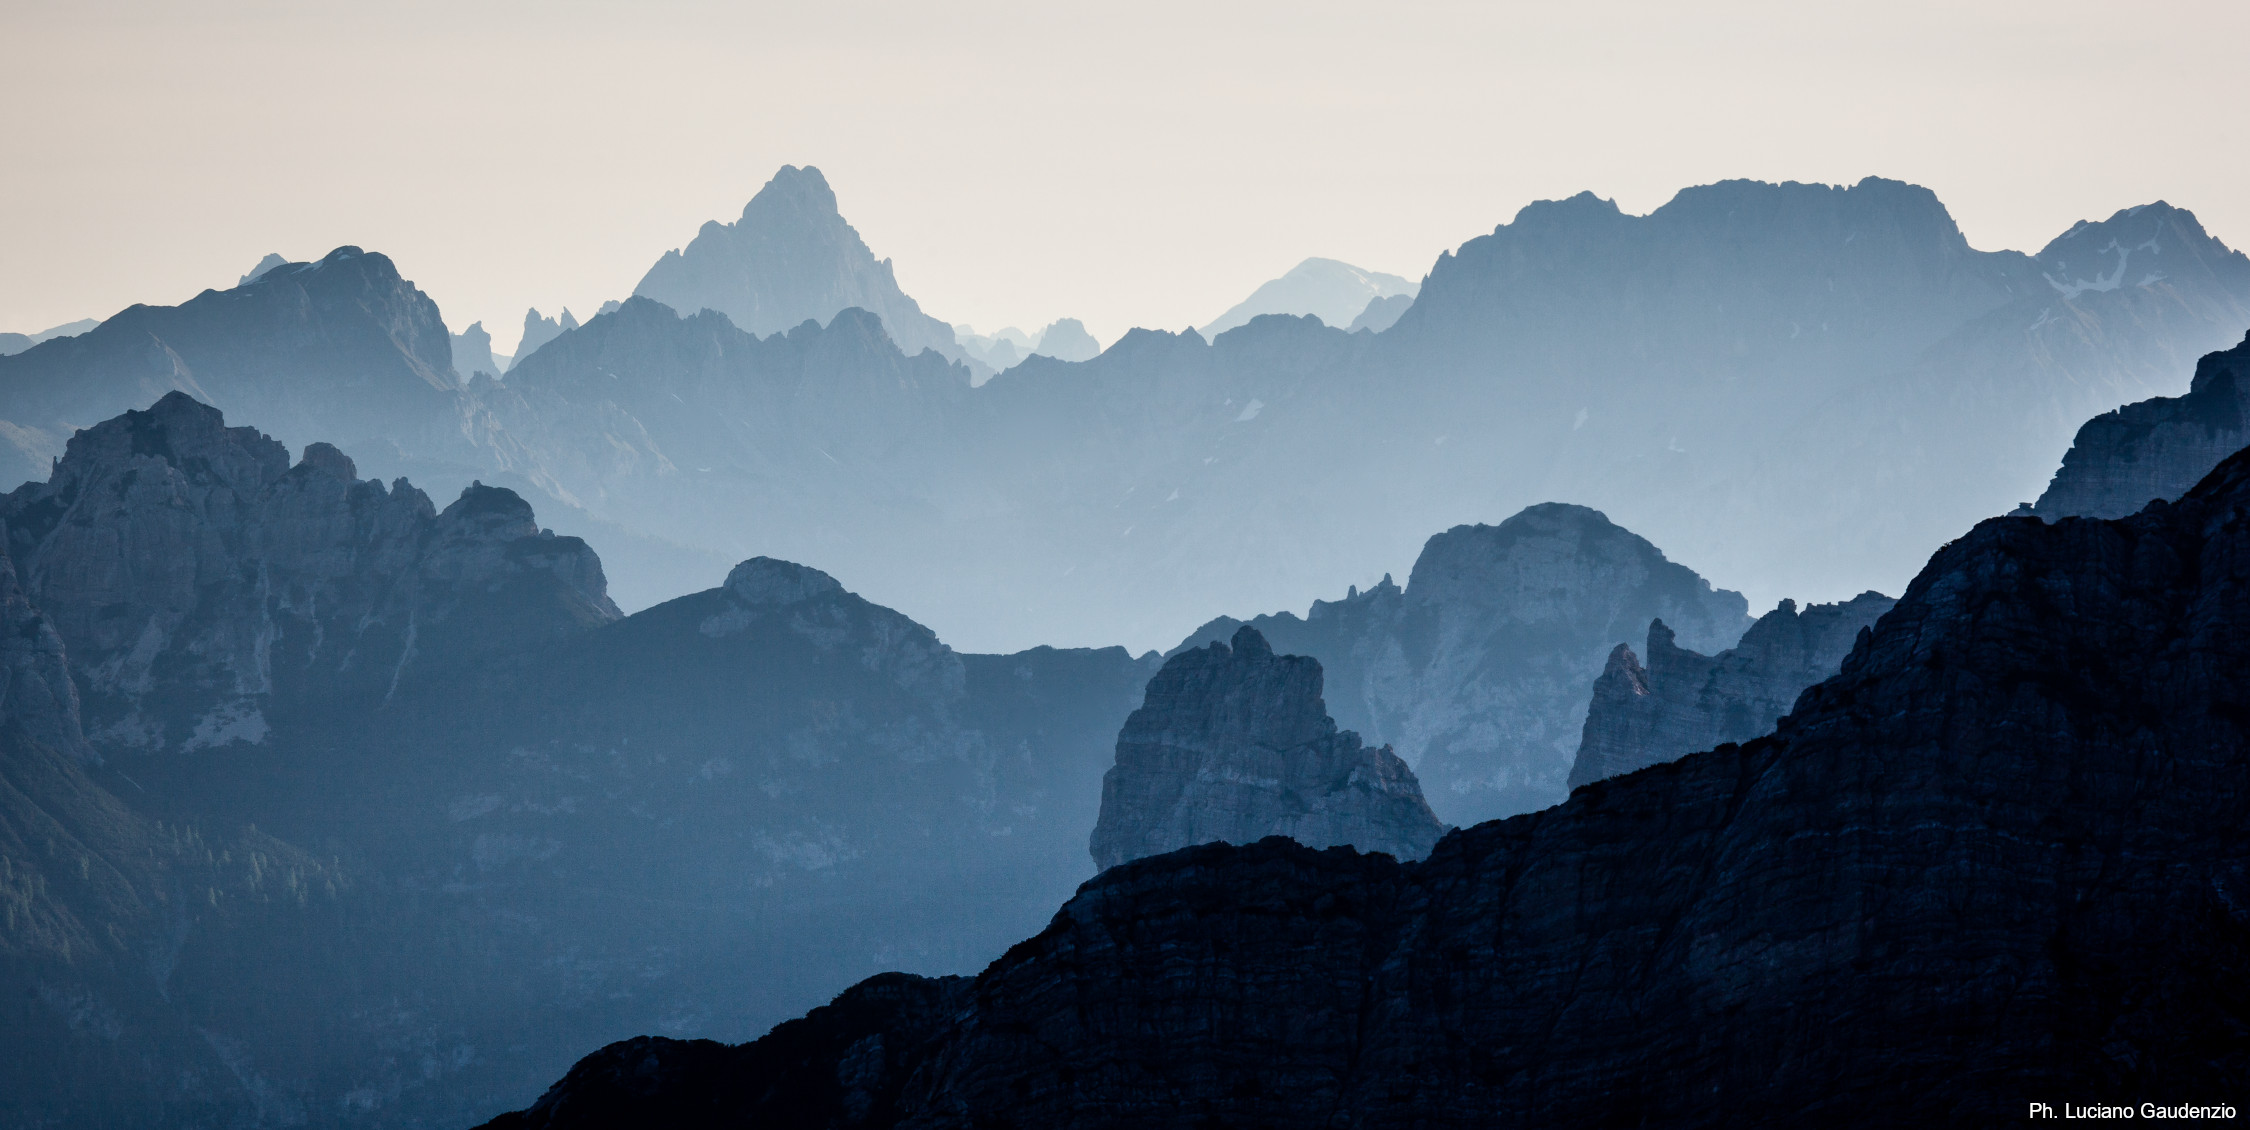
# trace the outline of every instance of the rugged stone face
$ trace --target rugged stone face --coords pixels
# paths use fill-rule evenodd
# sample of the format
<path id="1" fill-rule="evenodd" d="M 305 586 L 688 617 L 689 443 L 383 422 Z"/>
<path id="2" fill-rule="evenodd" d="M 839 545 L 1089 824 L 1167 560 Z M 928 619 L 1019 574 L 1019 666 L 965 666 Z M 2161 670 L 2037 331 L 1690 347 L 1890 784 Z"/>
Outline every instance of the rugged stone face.
<path id="1" fill-rule="evenodd" d="M 449 335 L 434 303 L 400 275 L 388 257 L 342 246 L 317 262 L 271 266 L 229 291 L 207 291 L 176 307 L 133 306 L 78 336 L 45 342 L 0 364 L 0 487 L 45 478 L 73 431 L 179 391 L 249 419 L 296 444 L 324 440 L 349 445 L 367 439 L 419 440 L 442 431 L 453 418 L 456 382 Z"/>
<path id="2" fill-rule="evenodd" d="M 784 166 L 748 203 L 736 223 L 707 222 L 685 249 L 666 252 L 637 285 L 634 292 L 687 314 L 707 309 L 717 311 L 747 332 L 762 338 L 812 320 L 825 323 L 847 308 L 857 307 L 877 314 L 891 337 L 911 356 L 926 348 L 959 358 L 951 325 L 927 315 L 898 287 L 890 260 L 877 261 L 855 229 L 839 214 L 835 193 L 817 168 Z"/>
<path id="3" fill-rule="evenodd" d="M 463 1125 L 525 1101 L 586 1046 L 625 1030 L 744 1039 L 888 967 L 938 975 L 982 968 L 1095 872 L 1084 852 L 1117 733 L 1158 664 L 1114 648 L 961 655 L 905 615 L 858 597 L 822 571 L 764 557 L 740 563 L 720 586 L 620 619 L 602 604 L 600 563 L 576 540 L 546 535 L 513 493 L 476 486 L 440 513 L 414 487 L 357 481 L 346 456 L 317 443 L 293 467 L 282 445 L 180 395 L 79 433 L 52 480 L 0 500 L 0 1125 Z"/>
<path id="4" fill-rule="evenodd" d="M 1174 655 L 1148 686 L 1142 706 L 1129 717 L 1117 740 L 1117 762 L 1103 778 L 1101 812 L 1089 845 L 1097 866 L 1106 869 L 1131 860 L 1208 842 L 1249 843 L 1277 834 L 1314 848 L 1344 845 L 1412 860 L 1425 856 L 1445 829 L 1426 805 L 1412 771 L 1387 748 L 1365 748 L 1356 732 L 1338 731 L 1322 700 L 1320 662 L 1304 656 L 1276 656 L 1255 627 L 1239 627 L 1229 645 L 1215 643 Z"/>
<path id="5" fill-rule="evenodd" d="M 1869 591 L 1847 602 L 1799 608 L 1789 599 L 1755 623 L 1735 647 L 1709 657 L 1675 645 L 1675 634 L 1660 618 L 1649 625 L 1646 668 L 1626 643 L 1613 648 L 1602 676 L 1596 681 L 1578 752 L 1568 782 L 1571 788 L 1729 742 L 1742 743 L 1769 732 L 1805 689 L 1834 675 L 1861 632 L 1894 606 L 1893 599 Z"/>
<path id="6" fill-rule="evenodd" d="M 2231 350 L 2206 354 L 2197 364 L 2189 392 L 2180 397 L 2160 397 L 2130 404 L 2094 418 L 2083 425 L 2048 487 L 2029 512 L 2048 519 L 2071 516 L 2114 518 L 2134 513 L 2153 499 L 2176 500 L 2229 455 L 2250 444 L 2250 336 Z"/>
<path id="7" fill-rule="evenodd" d="M 0 500 L 0 515 L 28 597 L 49 613 L 72 655 L 97 745 L 152 750 L 261 743 L 284 718 L 332 724 L 388 701 L 416 680 L 456 672 L 485 653 L 557 637 L 617 618 L 598 561 L 582 541 L 541 532 L 528 505 L 506 490 L 475 486 L 442 512 L 403 479 L 390 486 L 357 479 L 352 461 L 327 444 L 312 444 L 293 468 L 283 445 L 251 428 L 228 428 L 220 411 L 175 393 L 75 435 L 48 482 L 27 484 Z"/>
<path id="8" fill-rule="evenodd" d="M 527 310 L 518 344 L 510 362 L 511 367 L 520 364 L 546 345 L 565 333 L 579 329 L 580 323 L 566 307 L 557 317 L 546 317 L 535 307 Z"/>
<path id="9" fill-rule="evenodd" d="M 804 1125 L 885 1126 L 1224 1124 L 1423 1126 L 1671 1124 L 1689 1126 L 1981 1124 L 2020 1117 L 2027 1095 L 2067 1088 L 2101 1102 L 2171 1102 L 2238 1089 L 2250 1074 L 2250 918 L 2240 893 L 2250 881 L 2250 743 L 2250 455 L 2234 455 L 2184 498 L 2120 520 L 1994 518 L 1938 552 L 1893 609 L 1770 735 L 1585 786 L 1557 808 L 1452 833 L 1421 864 L 1274 842 L 1190 849 L 1103 872 L 1037 934 L 983 973 L 936 1032 L 845 1007 L 810 1022 L 841 1055 L 785 1064 L 789 1078 L 847 1080 Z M 746 1051 L 715 1116 L 756 1124 L 784 1084 L 782 1043 Z M 589 1070 L 583 1095 L 552 1092 L 514 1127 L 571 1127 L 573 1106 L 634 1100 Z M 647 1048 L 639 1079 L 663 1077 L 667 1050 Z"/>
<path id="10" fill-rule="evenodd" d="M 1691 645 L 1715 651 L 1735 643 L 1750 622 L 1744 597 L 1712 586 L 1641 538 L 1585 507 L 1549 503 L 1528 508 L 1497 526 L 1460 526 L 1427 540 L 1404 590 L 1390 581 L 1334 602 L 1315 602 L 1304 620 L 1287 613 L 1258 617 L 1250 622 L 1285 651 L 1315 657 L 1329 674 L 1329 705 L 1340 723 L 1396 748 L 1423 784 L 1440 819 L 1460 824 L 1546 807 L 1563 799 L 1592 684 L 1612 641 L 1658 617 L 1676 626 Z M 1222 617 L 1198 630 L 1183 647 L 1229 634 L 1241 622 Z"/>
<path id="11" fill-rule="evenodd" d="M 491 351 L 491 335 L 476 321 L 460 333 L 452 335 L 452 351 L 456 377 L 463 386 L 479 372 L 496 377 L 505 371 Z"/>

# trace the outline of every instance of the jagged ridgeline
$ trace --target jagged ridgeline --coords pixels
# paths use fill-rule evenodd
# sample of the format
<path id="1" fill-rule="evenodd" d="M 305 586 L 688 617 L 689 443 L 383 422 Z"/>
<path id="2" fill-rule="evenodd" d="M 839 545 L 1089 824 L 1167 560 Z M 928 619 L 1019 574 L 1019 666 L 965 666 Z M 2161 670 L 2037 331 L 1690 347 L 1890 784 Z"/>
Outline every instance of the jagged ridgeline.
<path id="1" fill-rule="evenodd" d="M 2211 238 L 2189 212 L 2159 202 L 2074 227 L 2034 255 L 1974 250 L 1927 190 L 1875 178 L 1848 187 L 1735 181 L 1687 189 L 1645 217 L 1589 195 L 1535 204 L 1438 260 L 1382 333 L 1271 313 L 1215 335 L 1134 330 L 1084 362 L 1035 356 L 984 383 L 851 227 L 817 169 L 786 168 L 730 223 L 712 225 L 651 268 L 634 299 L 571 327 L 543 318 L 507 373 L 475 380 L 495 360 L 487 338 L 450 335 L 435 306 L 382 255 L 346 248 L 168 308 L 138 307 L 0 361 L 0 461 L 41 479 L 72 429 L 183 390 L 297 445 L 331 441 L 375 477 L 408 475 L 441 500 L 479 479 L 534 499 L 546 524 L 599 549 L 621 606 L 634 611 L 699 587 L 750 555 L 818 562 L 964 644 L 1004 650 L 1066 640 L 1161 646 L 1219 609 L 1301 608 L 1345 578 L 1374 578 L 1406 561 L 1430 532 L 1557 498 L 1587 505 L 1744 591 L 1831 600 L 1904 582 L 1927 547 L 2037 494 L 2077 425 L 2120 404 L 2178 393 L 2191 358 L 2238 341 L 2250 319 L 2250 261 Z M 1442 813 L 1448 785 L 1425 773 Z"/>
<path id="2" fill-rule="evenodd" d="M 293 464 L 280 443 L 178 392 L 74 435 L 51 478 L 1 497 L 0 607 L 8 618 L 0 736 L 1 1124 L 461 1125 L 525 1100 L 588 1045 L 636 1031 L 750 1036 L 879 970 L 972 971 L 1033 928 L 1094 869 L 1083 853 L 1116 733 L 1155 667 L 1118 649 L 963 656 L 907 617 L 859 598 L 821 571 L 763 557 L 742 563 L 718 586 L 624 618 L 606 596 L 602 564 L 583 542 L 545 530 L 516 493 L 475 484 L 442 509 L 409 483 L 363 481 L 341 451 L 315 443 Z"/>
<path id="3" fill-rule="evenodd" d="M 2230 1094 L 2250 1079 L 2250 912 L 2246 671 L 2250 665 L 2250 453 L 2236 453 L 2182 499 L 2121 520 L 1995 518 L 1943 548 L 1826 681 L 1806 692 L 1774 733 L 1585 786 L 1557 808 L 1449 833 L 1423 863 L 1275 840 L 1191 848 L 1109 869 L 975 980 L 881 976 L 746 1046 L 640 1038 L 589 1055 L 530 1109 L 492 1122 L 493 1130 L 544 1130 L 629 1124 L 891 1126 L 1330 1125 L 1444 1127 L 1523 1125 L 1829 1126 L 1988 1125 L 2021 1117 L 2027 1095 L 2071 1092 L 2110 1101 Z"/>
<path id="4" fill-rule="evenodd" d="M 1315 601 L 1302 619 L 1290 613 L 1257 616 L 1248 622 L 1281 651 L 1316 658 L 1326 677 L 1325 703 L 1339 724 L 1396 750 L 1422 782 L 1437 816 L 1460 826 L 1545 807 L 1561 801 L 1588 709 L 1589 690 L 1614 642 L 1661 617 L 1694 646 L 1713 651 L 1733 645 L 1751 624 L 1743 595 L 1713 586 L 1639 536 L 1587 507 L 1541 503 L 1494 526 L 1459 526 L 1428 539 L 1403 590 L 1386 575 L 1381 584 L 1336 601 Z M 1227 638 L 1243 622 L 1224 616 L 1203 626 L 1173 653 Z"/>
<path id="5" fill-rule="evenodd" d="M 1676 645 L 1676 633 L 1660 619 L 1651 621 L 1646 640 L 1646 667 L 1626 643 L 1617 644 L 1594 688 L 1568 784 L 1575 787 L 1730 742 L 1741 743 L 1769 733 L 1804 690 L 1834 675 L 1859 636 L 1896 604 L 1892 599 L 1869 591 L 1847 602 L 1799 608 L 1789 599 L 1752 625 L 1737 645 L 1710 657 Z"/>

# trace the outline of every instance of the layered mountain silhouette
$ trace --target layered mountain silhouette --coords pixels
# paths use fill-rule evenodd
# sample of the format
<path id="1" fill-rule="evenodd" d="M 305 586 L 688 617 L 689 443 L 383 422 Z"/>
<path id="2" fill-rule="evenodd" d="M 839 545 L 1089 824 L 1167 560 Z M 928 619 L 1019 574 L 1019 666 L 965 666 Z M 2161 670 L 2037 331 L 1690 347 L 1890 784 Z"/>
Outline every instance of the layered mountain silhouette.
<path id="1" fill-rule="evenodd" d="M 387 257 L 344 246 L 316 262 L 273 266 L 229 291 L 206 291 L 178 307 L 133 306 L 81 334 L 48 341 L 0 362 L 0 475 L 8 485 L 45 477 L 73 432 L 178 390 L 221 408 L 254 412 L 272 429 L 299 444 L 322 440 L 346 444 L 377 437 L 431 447 L 455 414 L 456 386 L 449 334 L 435 304 L 400 275 Z"/>
<path id="2" fill-rule="evenodd" d="M 878 260 L 838 210 L 837 198 L 818 168 L 785 166 L 751 199 L 735 223 L 707 222 L 684 249 L 666 252 L 636 286 L 633 293 L 690 314 L 704 309 L 719 311 L 748 333 L 765 336 L 790 329 L 808 320 L 825 322 L 846 308 L 863 308 L 879 317 L 890 335 L 910 356 L 928 347 L 953 358 L 959 356 L 950 324 L 929 316 L 897 286 L 890 260 Z"/>
<path id="3" fill-rule="evenodd" d="M 383 258 L 347 250 L 172 309 L 136 308 L 85 334 L 0 360 L 0 450 L 21 480 L 42 477 L 70 432 L 176 388 L 251 417 L 291 444 L 333 441 L 364 468 L 451 494 L 479 479 L 537 497 L 551 524 L 600 548 L 626 608 L 647 607 L 752 554 L 820 561 L 967 644 L 1002 649 L 1053 641 L 1161 646 L 1222 611 L 1296 606 L 1406 567 L 1427 533 L 1560 499 L 1591 506 L 1763 604 L 1784 594 L 1817 602 L 1902 584 L 1922 548 L 2036 495 L 2079 424 L 2120 404 L 2179 393 L 2191 358 L 2235 343 L 2250 320 L 2250 261 L 2212 240 L 2186 211 L 2157 203 L 2077 226 L 2036 255 L 1973 250 L 1927 190 L 1875 178 L 1847 187 L 1731 182 L 1688 189 L 1646 217 L 1590 196 L 1541 203 L 1438 260 L 1412 304 L 1382 333 L 1353 333 L 1308 317 L 1265 315 L 1214 337 L 1135 330 L 1084 362 L 1034 355 L 979 386 L 980 367 L 926 360 L 893 283 L 839 215 L 817 172 L 782 173 L 734 225 L 717 225 L 653 273 L 643 295 L 670 295 L 668 322 L 622 307 L 519 354 L 503 385 L 458 388 L 447 327 Z M 777 334 L 789 342 L 785 402 L 771 379 L 681 381 L 684 368 L 725 369 Z"/>
<path id="4" fill-rule="evenodd" d="M 124 1126 L 191 1124 L 464 1124 L 525 1100 L 587 1044 L 636 1030 L 753 1034 L 882 968 L 967 972 L 992 959 L 1094 870 L 1084 853 L 1116 735 L 1156 666 L 1117 649 L 966 656 L 816 570 L 761 556 L 735 567 L 722 586 L 621 618 L 590 547 L 544 529 L 515 492 L 476 483 L 442 510 L 410 483 L 363 481 L 341 450 L 315 442 L 294 463 L 281 443 L 177 392 L 74 435 L 51 477 L 0 498 L 0 606 L 9 642 L 0 653 L 0 963 L 10 1023 L 0 1026 L 0 1112 L 15 1121 Z"/>
<path id="5" fill-rule="evenodd" d="M 1334 259 L 1308 258 L 1281 276 L 1260 285 L 1245 299 L 1199 329 L 1207 337 L 1214 337 L 1264 314 L 1313 315 L 1329 326 L 1362 328 L 1354 323 L 1377 304 L 1401 297 L 1410 305 L 1418 285 L 1396 275 L 1369 271 Z"/>
<path id="6" fill-rule="evenodd" d="M 1727 743 L 1742 743 L 1769 733 L 1806 689 L 1833 676 L 1861 633 L 1895 605 L 1892 599 L 1870 591 L 1848 602 L 1799 608 L 1788 599 L 1751 626 L 1737 645 L 1710 657 L 1676 645 L 1676 633 L 1659 618 L 1649 623 L 1644 661 L 1622 642 L 1613 650 L 1594 689 L 1568 783 L 1572 788 Z"/>
<path id="7" fill-rule="evenodd" d="M 1596 511 L 1563 504 L 1541 504 L 1494 526 L 1461 526 L 1428 539 L 1403 590 L 1389 579 L 1337 601 L 1315 601 L 1304 618 L 1289 613 L 1261 615 L 1247 622 L 1282 651 L 1314 657 L 1326 673 L 1326 702 L 1340 724 L 1395 749 L 1416 774 L 1440 818 L 1461 825 L 1550 806 L 1563 800 L 1592 685 L 1615 635 L 1662 616 L 1697 646 L 1714 650 L 1733 645 L 1752 624 L 1741 594 L 1719 589 Z M 1223 616 L 1202 627 L 1174 652 L 1226 638 L 1244 622 Z"/>
<path id="8" fill-rule="evenodd" d="M 2242 672 L 2250 668 L 2250 454 L 2235 454 L 2180 500 L 2121 520 L 1996 518 L 1941 549 L 1831 678 L 1803 695 L 1775 732 L 1583 787 L 1559 808 L 1450 833 L 1423 863 L 1286 842 L 1195 847 L 1111 869 L 1086 885 L 1046 926 L 972 980 L 877 977 L 749 1045 L 639 1038 L 591 1054 L 528 1109 L 493 1121 L 494 1130 L 622 1125 L 1103 1126 L 1137 1123 L 1430 1126 L 1670 1124 L 1692 1126 L 1982 1124 L 2020 1117 L 2028 1095 L 2071 1090 L 2102 1102 L 2224 1093 L 2250 1075 L 2241 984 L 2250 924 L 2237 893 L 2250 876 L 2241 800 L 2250 787 Z"/>
<path id="9" fill-rule="evenodd" d="M 81 319 L 33 333 L 0 332 L 0 357 L 22 352 L 41 342 L 57 337 L 72 336 L 90 329 L 100 323 L 95 319 Z"/>

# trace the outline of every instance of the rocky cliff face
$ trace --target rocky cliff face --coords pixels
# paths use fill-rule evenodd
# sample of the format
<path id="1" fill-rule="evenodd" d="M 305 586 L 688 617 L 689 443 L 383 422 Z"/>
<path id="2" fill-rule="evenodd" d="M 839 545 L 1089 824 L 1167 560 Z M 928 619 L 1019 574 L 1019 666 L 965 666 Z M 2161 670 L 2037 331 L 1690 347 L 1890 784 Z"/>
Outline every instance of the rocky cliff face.
<path id="1" fill-rule="evenodd" d="M 373 437 L 420 440 L 443 432 L 454 415 L 455 380 L 450 337 L 435 305 L 381 255 L 343 246 L 317 262 L 274 266 L 230 291 L 207 291 L 176 307 L 133 306 L 78 336 L 46 342 L 14 357 L 0 357 L 0 486 L 45 478 L 73 431 L 178 391 L 251 419 L 296 445 L 323 440 L 349 445 Z"/>
<path id="2" fill-rule="evenodd" d="M 2250 1079 L 2246 1047 L 2250 850 L 2241 815 L 2249 793 L 2250 455 L 2235 455 L 2181 500 L 2120 520 L 1994 518 L 1941 550 L 1830 679 L 1806 692 L 1774 733 L 1584 787 L 1558 808 L 1452 833 L 1420 864 L 1274 841 L 1190 849 L 1107 871 L 971 985 L 872 983 L 792 1027 L 730 1054 L 643 1044 L 609 1049 L 505 1128 L 581 1126 L 573 1111 L 700 1101 L 685 1127 L 789 1117 L 802 1126 L 1223 1124 L 1421 1126 L 1670 1124 L 1688 1126 L 1980 1124 L 2020 1117 L 2028 1095 L 2071 1091 L 2091 1102 L 2206 1102 Z"/>
<path id="3" fill-rule="evenodd" d="M 478 486 L 440 513 L 412 486 L 358 481 L 344 456 L 317 443 L 294 466 L 278 443 L 180 395 L 77 434 L 53 477 L 0 500 L 0 1124 L 460 1125 L 527 1101 L 585 1045 L 630 1030 L 745 1038 L 886 967 L 938 974 L 981 968 L 1095 871 L 1084 852 L 1117 733 L 1157 666 L 1116 648 L 961 655 L 909 618 L 856 596 L 823 572 L 763 557 L 742 563 L 722 585 L 620 620 L 602 600 L 600 563 L 576 540 L 546 535 L 513 493 Z"/>
<path id="4" fill-rule="evenodd" d="M 492 353 L 490 334 L 476 321 L 460 333 L 452 335 L 452 357 L 456 378 L 463 385 L 480 372 L 495 377 L 506 371 Z"/>
<path id="5" fill-rule="evenodd" d="M 1412 860 L 1424 856 L 1444 830 L 1425 802 L 1412 771 L 1387 748 L 1365 748 L 1356 732 L 1338 731 L 1321 698 L 1322 667 L 1308 656 L 1276 656 L 1256 628 L 1242 626 L 1228 645 L 1216 643 L 1175 654 L 1149 684 L 1142 706 L 1129 717 L 1117 740 L 1117 763 L 1104 775 L 1100 816 L 1089 845 L 1097 867 L 1108 868 L 1131 860 L 1208 842 L 1249 843 L 1277 834 L 1314 848 L 1344 845 Z"/>
<path id="6" fill-rule="evenodd" d="M 1717 589 L 1639 537 L 1585 507 L 1542 503 L 1495 526 L 1461 526 L 1428 539 L 1404 590 L 1389 581 L 1336 602 L 1315 602 L 1304 620 L 1286 612 L 1249 621 L 1284 651 L 1313 656 L 1328 673 L 1328 703 L 1339 723 L 1396 748 L 1422 782 L 1439 817 L 1459 825 L 1544 807 L 1562 800 L 1593 682 L 1612 640 L 1660 616 L 1693 645 L 1715 651 L 1735 643 L 1751 622 L 1741 594 Z M 1225 617 L 1201 628 L 1183 647 L 1232 632 L 1239 622 Z"/>
<path id="7" fill-rule="evenodd" d="M 808 320 L 826 323 L 844 309 L 857 307 L 874 313 L 909 356 L 930 348 L 950 357 L 959 358 L 951 325 L 929 316 L 897 286 L 890 260 L 877 261 L 857 232 L 839 213 L 835 194 L 817 168 L 785 166 L 747 203 L 740 218 L 732 224 L 706 223 L 685 249 L 666 252 L 637 285 L 633 293 L 690 314 L 707 309 L 719 312 L 748 333 L 761 337 L 789 330 Z"/>
<path id="8" fill-rule="evenodd" d="M 2228 455 L 2250 444 L 2250 336 L 2231 350 L 2207 354 L 2197 363 L 2189 392 L 2179 397 L 2160 397 L 2129 404 L 2084 423 L 2049 485 L 2029 511 L 2043 517 L 2085 516 L 2111 518 L 2132 514 L 2153 499 L 2176 500 Z"/>
<path id="9" fill-rule="evenodd" d="M 1787 599 L 1747 630 L 1738 645 L 1710 657 L 1676 645 L 1674 632 L 1660 619 L 1650 622 L 1645 666 L 1626 643 L 1613 648 L 1601 677 L 1595 682 L 1578 752 L 1567 781 L 1571 788 L 1729 742 L 1742 743 L 1769 732 L 1805 689 L 1834 675 L 1860 633 L 1896 604 L 1892 599 L 1870 591 L 1848 602 L 1799 608 Z"/>
<path id="10" fill-rule="evenodd" d="M 0 514 L 29 599 L 47 609 L 71 653 L 97 745 L 153 751 L 263 742 L 282 720 L 327 726 L 391 700 L 403 686 L 458 670 L 482 654 L 553 638 L 616 618 L 597 559 L 581 541 L 541 532 L 523 500 L 504 490 L 474 487 L 442 512 L 403 479 L 391 486 L 357 479 L 352 461 L 327 444 L 312 444 L 294 467 L 284 446 L 252 428 L 228 428 L 218 410 L 173 392 L 146 411 L 130 412 L 74 435 L 49 481 L 27 484 L 0 500 Z"/>

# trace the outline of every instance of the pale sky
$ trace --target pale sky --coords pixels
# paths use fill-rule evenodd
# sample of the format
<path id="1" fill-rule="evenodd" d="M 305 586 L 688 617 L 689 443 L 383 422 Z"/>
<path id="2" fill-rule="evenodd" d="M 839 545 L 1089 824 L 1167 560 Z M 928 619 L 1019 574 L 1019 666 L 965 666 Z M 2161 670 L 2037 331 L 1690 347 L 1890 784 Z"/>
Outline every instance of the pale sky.
<path id="1" fill-rule="evenodd" d="M 709 219 L 729 220 L 781 163 L 821 166 L 851 221 L 929 313 L 986 330 L 1080 316 L 1105 343 L 1130 326 L 1201 324 L 1308 255 L 1420 278 L 1436 255 L 1509 219 L 1525 202 L 1591 190 L 1645 213 L 1682 186 L 1733 177 L 1849 183 L 1872 173 L 1931 186 L 1979 247 L 2033 250 L 2073 222 L 2160 197 L 2192 209 L 2231 246 L 2250 246 L 2250 160 L 2241 77 L 2250 6 L 2234 0 L 1626 3 L 1029 3 L 401 2 L 0 2 L 0 330 L 25 331 L 229 285 L 268 250 L 305 260 L 347 242 L 387 253 L 438 302 L 454 330 L 481 318 L 507 350 L 527 306 L 589 314 Z"/>

